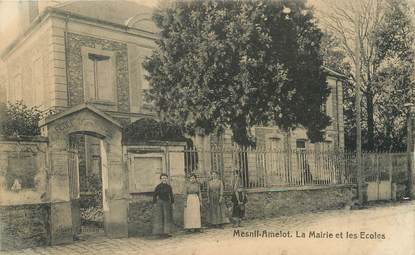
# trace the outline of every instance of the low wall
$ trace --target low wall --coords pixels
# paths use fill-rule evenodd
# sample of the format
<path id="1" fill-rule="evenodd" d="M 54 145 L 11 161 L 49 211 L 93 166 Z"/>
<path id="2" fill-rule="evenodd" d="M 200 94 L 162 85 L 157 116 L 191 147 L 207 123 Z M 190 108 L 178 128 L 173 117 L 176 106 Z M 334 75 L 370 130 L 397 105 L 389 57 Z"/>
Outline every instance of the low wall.
<path id="1" fill-rule="evenodd" d="M 50 205 L 48 202 L 43 204 L 32 204 L 22 205 L 0 206 L 0 250 L 17 249 L 21 249 L 30 247 L 50 245 L 50 224 L 49 226 Z"/>
<path id="2" fill-rule="evenodd" d="M 37 246 L 50 245 L 50 224 L 51 206 L 49 202 L 47 153 L 48 140 L 44 137 L 25 137 L 21 138 L 11 137 L 0 137 L 0 250 L 11 249 L 18 249 Z"/>
<path id="3" fill-rule="evenodd" d="M 290 215 L 300 213 L 342 208 L 346 205 L 350 204 L 354 195 L 353 186 L 337 185 L 339 186 L 317 187 L 307 187 L 287 189 L 279 189 L 271 191 L 264 191 L 248 192 L 248 203 L 246 207 L 246 216 L 248 219 L 261 218 L 265 218 L 277 216 Z"/>
<path id="4" fill-rule="evenodd" d="M 138 195 L 133 195 L 133 198 L 129 201 L 128 218 L 128 232 L 129 236 L 141 236 L 148 235 L 152 233 L 153 198 L 152 194 L 142 194 Z M 183 223 L 183 213 L 184 203 L 183 195 L 175 195 L 175 202 L 173 206 L 173 213 L 174 227 L 173 231 L 177 231 L 182 229 Z"/>
<path id="5" fill-rule="evenodd" d="M 246 218 L 250 219 L 267 218 L 300 213 L 342 208 L 346 205 L 350 204 L 354 195 L 354 186 L 346 185 L 336 185 L 338 186 L 319 187 L 283 188 L 271 190 L 248 190 L 248 203 L 246 207 Z M 151 234 L 152 228 L 152 197 L 149 193 L 148 195 L 135 195 L 129 204 L 128 216 L 129 232 L 129 236 L 146 235 Z M 173 212 L 176 230 L 181 230 L 183 226 L 183 196 L 177 194 L 176 197 Z M 225 194 L 226 206 L 231 209 L 231 193 Z M 202 209 L 202 225 L 207 225 L 206 220 L 206 210 Z"/>
<path id="6" fill-rule="evenodd" d="M 42 203 L 47 202 L 49 197 L 48 183 L 47 157 L 46 153 L 47 149 L 48 141 L 45 137 L 29 137 L 24 139 L 0 137 L 0 206 Z"/>

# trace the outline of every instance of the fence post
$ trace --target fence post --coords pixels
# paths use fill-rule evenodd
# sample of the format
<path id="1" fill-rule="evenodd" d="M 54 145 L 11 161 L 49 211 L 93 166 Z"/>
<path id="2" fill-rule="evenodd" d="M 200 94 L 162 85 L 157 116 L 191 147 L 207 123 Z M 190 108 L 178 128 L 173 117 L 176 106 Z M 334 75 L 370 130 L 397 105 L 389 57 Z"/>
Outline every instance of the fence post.
<path id="1" fill-rule="evenodd" d="M 389 180 L 391 188 L 391 200 L 396 200 L 396 195 L 394 195 L 394 193 L 396 194 L 395 187 L 394 189 L 394 184 L 392 183 L 393 169 L 393 160 L 392 153 L 389 152 L 388 154 L 389 156 Z"/>
<path id="2" fill-rule="evenodd" d="M 413 131 L 412 122 L 414 118 L 414 108 L 412 104 L 409 109 L 407 124 L 407 158 L 407 169 L 408 177 L 407 194 L 411 199 L 415 199 L 415 195 L 413 192 L 413 185 L 414 187 L 413 180 L 413 173 L 412 169 L 413 165 L 413 136 Z"/>

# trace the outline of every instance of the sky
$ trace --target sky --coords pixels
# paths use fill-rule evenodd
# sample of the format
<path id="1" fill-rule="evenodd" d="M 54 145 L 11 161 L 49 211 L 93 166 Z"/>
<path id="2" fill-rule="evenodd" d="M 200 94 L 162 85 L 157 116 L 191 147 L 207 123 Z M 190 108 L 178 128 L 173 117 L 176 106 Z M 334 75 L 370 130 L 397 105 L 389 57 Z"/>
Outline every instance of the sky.
<path id="1" fill-rule="evenodd" d="M 0 0 L 0 51 L 10 43 L 11 43 L 12 39 L 16 37 L 16 26 L 17 22 L 18 4 L 19 0 Z M 157 0 L 128 0 L 130 1 L 134 1 L 144 5 L 152 7 L 157 4 Z M 47 1 L 49 0 L 38 0 L 39 2 Z M 118 1 L 116 0 L 104 0 L 107 1 Z M 86 1 L 94 1 L 92 0 L 83 0 Z M 23 1 L 29 1 L 25 0 Z"/>

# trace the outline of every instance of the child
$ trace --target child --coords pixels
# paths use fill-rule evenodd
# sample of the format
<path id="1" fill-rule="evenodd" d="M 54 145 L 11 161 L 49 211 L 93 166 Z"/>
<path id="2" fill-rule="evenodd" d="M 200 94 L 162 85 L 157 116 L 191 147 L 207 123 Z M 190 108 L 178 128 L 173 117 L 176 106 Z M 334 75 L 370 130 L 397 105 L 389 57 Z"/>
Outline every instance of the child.
<path id="1" fill-rule="evenodd" d="M 238 187 L 235 191 L 232 196 L 233 208 L 232 213 L 233 223 L 233 227 L 240 227 L 241 225 L 241 221 L 245 216 L 245 205 L 247 202 L 247 196 L 243 188 L 242 187 Z"/>

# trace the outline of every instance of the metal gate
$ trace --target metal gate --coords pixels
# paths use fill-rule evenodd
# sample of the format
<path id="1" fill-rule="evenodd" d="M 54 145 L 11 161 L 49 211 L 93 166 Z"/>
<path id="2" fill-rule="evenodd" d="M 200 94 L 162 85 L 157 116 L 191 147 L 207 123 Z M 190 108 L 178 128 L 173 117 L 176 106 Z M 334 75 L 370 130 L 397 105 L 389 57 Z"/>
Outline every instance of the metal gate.
<path id="1" fill-rule="evenodd" d="M 74 236 L 80 235 L 81 231 L 81 227 L 80 204 L 80 193 L 79 170 L 79 161 L 78 148 L 78 144 L 71 139 L 67 148 L 68 167 L 69 187 L 69 192 L 71 203 L 71 209 L 73 232 Z"/>
<path id="2" fill-rule="evenodd" d="M 363 170 L 365 174 L 365 179 L 368 185 L 367 189 L 367 193 L 368 201 L 388 200 L 392 199 L 392 172 L 393 168 L 392 161 L 392 155 L 389 153 L 368 153 L 363 155 Z"/>
<path id="3" fill-rule="evenodd" d="M 72 221 L 74 236 L 78 236 L 80 233 L 84 237 L 91 235 L 93 236 L 104 232 L 103 225 L 102 190 L 102 183 L 100 175 L 98 179 L 90 174 L 87 174 L 87 167 L 86 160 L 88 160 L 86 153 L 87 149 L 85 144 L 87 144 L 86 135 L 82 134 L 71 134 L 69 137 L 69 142 L 66 150 L 68 161 L 69 191 L 71 203 Z M 95 190 L 94 186 L 99 186 L 99 188 Z M 99 159 L 97 164 L 102 163 Z M 97 163 L 92 161 L 91 161 L 88 163 Z"/>

